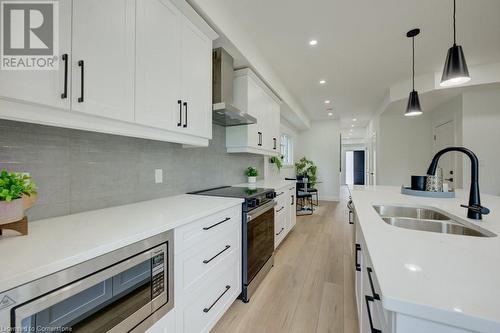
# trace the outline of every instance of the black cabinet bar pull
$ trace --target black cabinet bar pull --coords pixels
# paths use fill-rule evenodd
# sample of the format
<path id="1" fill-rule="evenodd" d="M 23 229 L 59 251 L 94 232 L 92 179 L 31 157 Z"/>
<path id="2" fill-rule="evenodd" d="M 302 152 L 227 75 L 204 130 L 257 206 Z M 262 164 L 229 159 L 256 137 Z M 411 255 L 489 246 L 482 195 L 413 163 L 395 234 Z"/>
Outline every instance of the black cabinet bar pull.
<path id="1" fill-rule="evenodd" d="M 281 208 L 276 211 L 276 213 L 277 213 L 283 210 L 284 208 L 284 206 L 281 207 Z"/>
<path id="2" fill-rule="evenodd" d="M 294 203 L 294 195 L 291 195 L 291 200 L 292 198 L 291 204 L 293 207 Z"/>
<path id="3" fill-rule="evenodd" d="M 279 196 L 285 193 L 283 191 L 281 192 L 277 194 L 276 195 L 277 198 Z"/>
<path id="4" fill-rule="evenodd" d="M 367 272 L 369 279 L 370 284 L 373 296 L 373 299 L 378 300 L 380 300 L 380 298 L 379 294 L 375 292 L 375 290 L 371 274 L 373 271 L 371 267 L 367 267 Z"/>
<path id="5" fill-rule="evenodd" d="M 230 217 L 226 217 L 225 219 L 208 227 L 204 227 L 203 230 L 208 230 L 214 227 L 230 220 L 231 219 Z"/>
<path id="6" fill-rule="evenodd" d="M 228 285 L 226 285 L 225 290 L 208 308 L 204 308 L 203 311 L 204 313 L 208 313 L 215 305 L 227 292 L 231 287 Z"/>
<path id="7" fill-rule="evenodd" d="M 275 146 L 277 146 L 277 142 L 276 138 L 273 138 L 273 148 L 274 150 L 278 147 Z"/>
<path id="8" fill-rule="evenodd" d="M 258 146 L 262 146 L 262 132 L 258 132 L 258 137 L 259 135 L 258 142 Z"/>
<path id="9" fill-rule="evenodd" d="M 361 246 L 358 244 L 356 244 L 355 247 L 355 265 L 356 271 L 361 271 L 361 266 L 358 262 L 358 252 L 361 251 Z"/>
<path id="10" fill-rule="evenodd" d="M 179 121 L 177 125 L 179 128 L 182 124 L 182 100 L 178 100 L 179 110 Z"/>
<path id="11" fill-rule="evenodd" d="M 80 103 L 84 102 L 84 62 L 83 60 L 79 60 L 78 63 L 78 65 L 81 69 L 81 89 L 80 96 L 78 99 L 78 103 Z"/>
<path id="12" fill-rule="evenodd" d="M 67 97 L 68 79 L 68 54 L 64 54 L 62 55 L 62 59 L 64 62 L 64 85 L 63 92 L 61 95 L 61 99 L 66 99 Z"/>
<path id="13" fill-rule="evenodd" d="M 186 102 L 183 103 L 185 110 L 185 118 L 183 127 L 185 128 L 187 127 L 188 117 L 187 118 L 188 112 L 188 103 Z"/>
<path id="14" fill-rule="evenodd" d="M 369 302 L 374 302 L 374 298 L 370 296 L 366 295 L 365 296 L 367 310 L 370 326 L 371 333 L 382 333 L 382 331 L 373 327 L 373 323 L 371 311 L 370 307 Z"/>
<path id="15" fill-rule="evenodd" d="M 280 235 L 284 230 L 284 228 L 281 228 L 280 232 L 277 233 L 276 236 Z"/>
<path id="16" fill-rule="evenodd" d="M 226 245 L 225 248 L 209 259 L 207 260 L 203 260 L 203 263 L 206 264 L 207 264 L 213 260 L 224 252 L 228 250 L 230 247 L 230 245 Z"/>

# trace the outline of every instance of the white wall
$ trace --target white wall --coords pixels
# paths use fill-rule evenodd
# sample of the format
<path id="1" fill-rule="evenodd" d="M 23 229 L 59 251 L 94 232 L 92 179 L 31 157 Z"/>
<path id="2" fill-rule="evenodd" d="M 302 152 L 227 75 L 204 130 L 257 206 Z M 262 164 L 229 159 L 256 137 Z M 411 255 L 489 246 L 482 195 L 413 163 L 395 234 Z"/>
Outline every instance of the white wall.
<path id="1" fill-rule="evenodd" d="M 481 193 L 487 193 L 496 195 L 500 195 L 500 155 L 499 151 L 500 137 L 500 88 L 486 89 L 479 91 L 463 92 L 463 140 L 464 146 L 475 152 L 480 161 L 480 166 L 479 173 Z M 464 158 L 464 188 L 468 189 L 470 176 L 470 163 L 468 158 Z"/>
<path id="2" fill-rule="evenodd" d="M 340 184 L 340 120 L 331 120 L 329 121 L 322 121 L 312 122 L 309 130 L 299 133 L 295 147 L 294 158 L 297 162 L 301 157 L 305 157 L 313 161 L 318 167 L 318 180 L 323 182 L 316 185 L 319 192 L 320 200 L 339 200 Z"/>
<path id="3" fill-rule="evenodd" d="M 377 135 L 377 184 L 382 185 L 392 185 L 399 186 L 403 184 L 410 184 L 411 180 L 411 175 L 425 175 L 432 157 L 432 139 L 433 135 L 432 130 L 431 118 L 428 112 L 424 112 L 423 116 L 415 117 L 404 117 L 404 107 L 400 110 L 398 109 L 387 111 L 380 115 L 379 124 L 379 129 Z"/>

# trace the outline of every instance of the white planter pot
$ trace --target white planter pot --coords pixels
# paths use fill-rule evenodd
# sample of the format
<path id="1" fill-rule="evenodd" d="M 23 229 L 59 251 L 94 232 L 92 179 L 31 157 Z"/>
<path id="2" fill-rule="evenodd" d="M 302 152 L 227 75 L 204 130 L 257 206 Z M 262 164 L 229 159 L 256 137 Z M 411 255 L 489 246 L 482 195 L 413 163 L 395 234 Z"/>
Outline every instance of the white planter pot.
<path id="1" fill-rule="evenodd" d="M 24 217 L 24 213 L 23 200 L 21 197 L 20 199 L 16 199 L 10 202 L 0 201 L 0 225 L 9 223 L 14 222 L 20 220 Z"/>
<path id="2" fill-rule="evenodd" d="M 258 177 L 248 177 L 248 183 L 252 184 L 256 183 L 256 178 Z"/>

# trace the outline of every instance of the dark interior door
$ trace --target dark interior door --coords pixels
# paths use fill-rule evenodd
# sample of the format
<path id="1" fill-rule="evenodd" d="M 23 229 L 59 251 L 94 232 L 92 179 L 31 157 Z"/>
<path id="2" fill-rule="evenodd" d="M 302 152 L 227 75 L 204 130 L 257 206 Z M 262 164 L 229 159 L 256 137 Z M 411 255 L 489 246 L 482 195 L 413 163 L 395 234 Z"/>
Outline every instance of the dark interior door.
<path id="1" fill-rule="evenodd" d="M 365 183 L 365 151 L 354 151 L 353 154 L 353 171 L 354 185 L 364 185 Z"/>

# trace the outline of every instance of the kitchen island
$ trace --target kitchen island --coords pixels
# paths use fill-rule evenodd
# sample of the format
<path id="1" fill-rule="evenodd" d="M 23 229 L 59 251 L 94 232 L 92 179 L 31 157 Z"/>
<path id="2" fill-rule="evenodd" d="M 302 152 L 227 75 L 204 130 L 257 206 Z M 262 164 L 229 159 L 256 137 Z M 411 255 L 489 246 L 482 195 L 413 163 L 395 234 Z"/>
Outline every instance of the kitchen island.
<path id="1" fill-rule="evenodd" d="M 354 218 L 356 226 L 356 287 L 359 319 L 362 332 L 382 331 L 391 332 L 500 332 L 500 268 L 498 264 L 500 253 L 500 219 L 500 197 L 482 195 L 483 204 L 492 211 L 480 221 L 466 219 L 467 210 L 459 206 L 467 202 L 467 193 L 458 190 L 455 199 L 442 199 L 415 197 L 401 194 L 399 187 L 372 187 L 356 187 L 351 190 Z M 457 218 L 472 227 L 479 227 L 493 233 L 488 237 L 479 237 L 404 229 L 385 223 L 373 207 L 376 205 L 429 207 Z"/>

